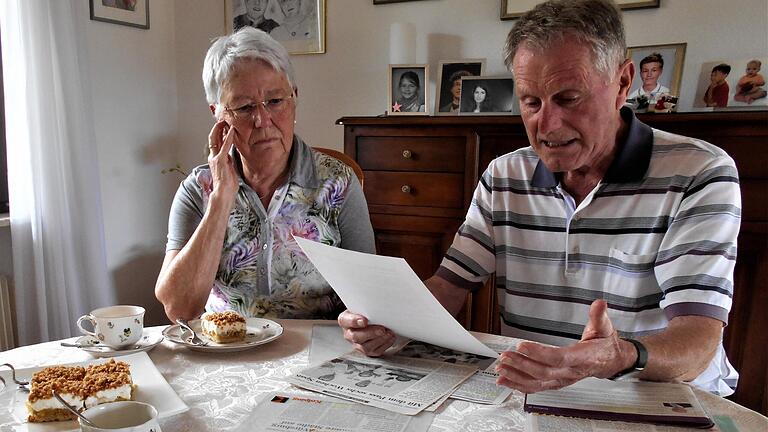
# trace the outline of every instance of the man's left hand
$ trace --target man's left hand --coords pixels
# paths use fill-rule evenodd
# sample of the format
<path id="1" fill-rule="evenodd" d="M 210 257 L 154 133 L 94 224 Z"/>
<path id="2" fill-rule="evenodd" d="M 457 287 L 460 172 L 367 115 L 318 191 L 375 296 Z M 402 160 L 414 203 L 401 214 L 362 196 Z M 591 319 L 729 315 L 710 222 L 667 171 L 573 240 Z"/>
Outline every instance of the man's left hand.
<path id="1" fill-rule="evenodd" d="M 500 375 L 496 383 L 526 393 L 531 393 L 565 387 L 587 377 L 608 378 L 629 367 L 635 362 L 632 355 L 623 354 L 621 344 L 626 342 L 620 340 L 607 314 L 607 303 L 603 300 L 597 300 L 592 303 L 589 313 L 589 321 L 584 330 L 580 341 L 572 345 L 564 347 L 556 347 L 528 341 L 519 343 L 515 352 L 502 353 L 496 370 Z"/>

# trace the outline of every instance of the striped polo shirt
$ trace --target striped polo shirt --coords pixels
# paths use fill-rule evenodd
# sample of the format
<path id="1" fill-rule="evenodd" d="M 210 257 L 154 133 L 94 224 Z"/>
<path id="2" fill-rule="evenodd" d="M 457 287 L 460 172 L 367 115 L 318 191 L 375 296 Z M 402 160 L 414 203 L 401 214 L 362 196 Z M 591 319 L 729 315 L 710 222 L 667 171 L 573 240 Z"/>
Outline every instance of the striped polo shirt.
<path id="1" fill-rule="evenodd" d="M 622 109 L 621 115 L 630 128 L 604 178 L 578 206 L 559 183 L 559 175 L 548 170 L 530 146 L 494 159 L 480 179 L 464 222 L 436 273 L 450 282 L 471 289 L 478 289 L 494 271 L 501 313 L 501 334 L 562 346 L 579 340 L 587 321 L 590 304 L 597 299 L 607 300 L 609 316 L 620 336 L 634 338 L 662 331 L 673 316 L 698 315 L 715 318 L 727 324 L 733 293 L 733 274 L 741 210 L 738 176 L 734 161 L 722 150 L 706 142 L 657 130 L 639 121 L 630 110 Z M 722 344 L 708 369 L 694 381 L 695 385 L 724 396 L 733 392 L 738 375 L 727 360 Z"/>

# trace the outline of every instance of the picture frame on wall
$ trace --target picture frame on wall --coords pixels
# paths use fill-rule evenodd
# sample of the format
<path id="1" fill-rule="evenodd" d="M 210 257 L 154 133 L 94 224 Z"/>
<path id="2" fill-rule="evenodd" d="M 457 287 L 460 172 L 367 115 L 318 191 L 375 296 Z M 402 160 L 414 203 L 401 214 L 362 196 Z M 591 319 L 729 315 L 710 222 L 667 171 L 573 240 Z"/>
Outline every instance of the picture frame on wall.
<path id="1" fill-rule="evenodd" d="M 462 77 L 461 90 L 461 103 L 459 115 L 511 115 L 515 101 L 514 96 L 514 80 L 512 76 L 498 76 L 494 77 L 484 76 L 473 77 L 469 76 Z"/>
<path id="2" fill-rule="evenodd" d="M 436 93 L 434 114 L 439 116 L 458 115 L 460 107 L 461 89 L 461 78 L 465 76 L 482 76 L 485 66 L 485 59 L 463 59 L 461 60 L 440 60 L 438 68 L 437 89 Z"/>
<path id="3" fill-rule="evenodd" d="M 407 2 L 418 1 L 422 1 L 420 0 L 373 0 L 373 4 L 376 5 L 385 4 L 396 3 Z"/>
<path id="4" fill-rule="evenodd" d="M 501 0 L 501 5 L 500 20 L 512 20 L 518 18 L 538 4 L 542 2 L 542 0 Z M 615 0 L 618 6 L 623 10 L 649 8 L 658 8 L 660 5 L 660 0 Z"/>
<path id="5" fill-rule="evenodd" d="M 428 115 L 427 104 L 428 99 L 429 76 L 427 64 L 389 64 L 388 106 L 387 115 Z"/>
<path id="6" fill-rule="evenodd" d="M 626 57 L 632 60 L 635 66 L 635 75 L 626 100 L 636 112 L 657 111 L 656 104 L 661 98 L 669 99 L 658 103 L 658 111 L 669 111 L 671 107 L 664 108 L 664 103 L 675 103 L 680 94 L 680 87 L 687 44 L 683 43 L 668 44 L 628 47 Z"/>
<path id="7" fill-rule="evenodd" d="M 711 110 L 747 110 L 752 109 L 765 110 L 768 105 L 768 86 L 766 82 L 764 68 L 768 61 L 768 56 L 757 54 L 755 56 L 739 58 L 720 59 L 703 63 L 701 67 L 696 94 L 693 104 L 694 108 Z"/>
<path id="8" fill-rule="evenodd" d="M 149 0 L 90 0 L 90 20 L 99 21 L 128 26 L 144 29 L 149 29 Z"/>
<path id="9" fill-rule="evenodd" d="M 226 29 L 228 34 L 245 26 L 251 26 L 265 31 L 282 44 L 290 54 L 299 55 L 325 53 L 326 39 L 326 0 L 225 0 Z"/>

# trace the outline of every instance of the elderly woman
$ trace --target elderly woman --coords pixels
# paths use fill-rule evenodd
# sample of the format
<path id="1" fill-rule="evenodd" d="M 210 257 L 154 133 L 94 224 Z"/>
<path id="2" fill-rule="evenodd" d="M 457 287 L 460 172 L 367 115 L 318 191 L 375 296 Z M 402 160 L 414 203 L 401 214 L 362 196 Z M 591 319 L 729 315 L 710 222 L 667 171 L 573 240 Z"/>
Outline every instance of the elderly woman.
<path id="1" fill-rule="evenodd" d="M 171 207 L 166 254 L 155 290 L 169 318 L 194 318 L 206 311 L 234 310 L 245 315 L 290 318 L 335 318 L 344 305 L 298 247 L 293 237 L 297 236 L 342 248 L 370 253 L 374 252 L 373 232 L 361 186 L 350 168 L 336 159 L 315 151 L 294 133 L 298 92 L 291 63 L 285 48 L 261 30 L 246 27 L 231 35 L 217 38 L 208 51 L 203 65 L 203 80 L 209 107 L 216 121 L 210 132 L 208 164 L 197 167 L 180 185 Z"/>

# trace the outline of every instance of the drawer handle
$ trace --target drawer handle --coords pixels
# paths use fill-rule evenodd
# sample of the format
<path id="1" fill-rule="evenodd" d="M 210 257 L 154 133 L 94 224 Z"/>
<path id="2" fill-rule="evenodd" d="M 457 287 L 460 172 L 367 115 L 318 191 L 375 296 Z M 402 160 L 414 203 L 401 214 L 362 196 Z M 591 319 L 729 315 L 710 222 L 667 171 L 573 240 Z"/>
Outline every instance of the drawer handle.
<path id="1" fill-rule="evenodd" d="M 403 185 L 401 188 L 401 190 L 403 193 L 410 194 L 411 192 L 411 186 L 407 185 Z"/>
<path id="2" fill-rule="evenodd" d="M 405 159 L 411 159 L 412 157 L 412 152 L 409 150 L 403 150 L 402 155 Z"/>

